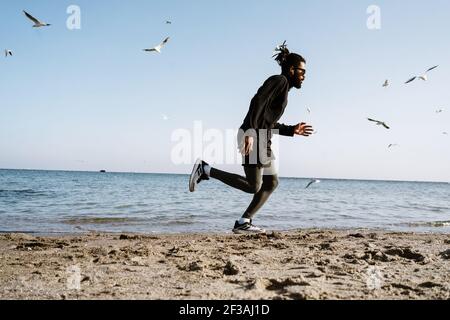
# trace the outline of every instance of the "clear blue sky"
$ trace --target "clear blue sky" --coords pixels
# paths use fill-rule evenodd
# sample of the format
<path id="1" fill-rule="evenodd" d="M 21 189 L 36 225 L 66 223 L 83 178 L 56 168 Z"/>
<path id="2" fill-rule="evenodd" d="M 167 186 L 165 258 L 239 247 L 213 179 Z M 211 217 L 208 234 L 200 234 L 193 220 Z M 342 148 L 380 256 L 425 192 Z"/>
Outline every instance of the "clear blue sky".
<path id="1" fill-rule="evenodd" d="M 279 67 L 271 58 L 274 46 L 286 39 L 291 50 L 303 54 L 307 60 L 307 79 L 301 91 L 291 90 L 288 106 L 281 122 L 295 124 L 301 121 L 310 122 L 319 133 L 309 138 L 280 138 L 280 175 L 285 176 L 374 179 L 450 181 L 450 136 L 441 132 L 450 132 L 450 43 L 447 39 L 450 28 L 450 2 L 446 0 L 422 1 L 336 1 L 269 1 L 265 0 L 237 1 L 126 1 L 98 0 L 84 1 L 19 0 L 0 2 L 0 49 L 13 49 L 14 57 L 0 59 L 0 168 L 18 168 L 189 173 L 192 166 L 171 164 L 172 132 L 181 127 L 192 131 L 194 121 L 201 120 L 205 129 L 237 129 L 245 116 L 252 96 L 268 76 L 279 73 Z M 67 7 L 73 3 L 81 8 L 81 30 L 66 29 Z M 381 8 L 381 30 L 369 30 L 365 24 L 369 16 L 365 9 L 373 4 Z M 418 81 L 407 86 L 403 84 L 408 78 L 438 64 L 439 68 L 433 71 L 428 82 Z M 24 9 L 53 26 L 36 30 L 22 13 Z M 142 49 L 156 45 L 168 35 L 171 40 L 161 55 L 143 53 Z M 383 120 L 393 127 L 389 132 L 367 121 L 366 116 Z M 223 169 L 241 173 L 240 165 L 217 165 Z M 387 88 L 380 87 L 387 78 L 392 85 Z M 391 149 L 386 148 L 391 142 L 400 145 Z M 444 107 L 446 111 L 436 115 L 435 110 Z"/>

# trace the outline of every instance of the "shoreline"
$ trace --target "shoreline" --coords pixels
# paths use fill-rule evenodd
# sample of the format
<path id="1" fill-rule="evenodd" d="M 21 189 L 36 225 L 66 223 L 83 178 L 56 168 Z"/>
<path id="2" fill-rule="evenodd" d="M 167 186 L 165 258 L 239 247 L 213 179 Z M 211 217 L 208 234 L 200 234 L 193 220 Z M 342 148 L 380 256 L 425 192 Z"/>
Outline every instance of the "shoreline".
<path id="1" fill-rule="evenodd" d="M 121 231 L 112 231 L 92 230 L 88 230 L 71 232 L 59 231 L 49 232 L 16 230 L 10 231 L 4 231 L 0 230 L 0 236 L 10 234 L 22 234 L 37 237 L 76 237 L 94 235 L 108 235 L 115 236 L 123 234 L 141 236 L 145 237 L 148 236 L 158 236 L 162 237 L 167 236 L 185 236 L 189 235 L 194 236 L 208 236 L 212 235 L 219 236 L 238 236 L 228 229 L 208 231 L 196 231 L 174 232 L 143 232 Z M 417 230 L 421 227 L 413 228 L 414 227 L 405 228 L 394 228 L 390 229 L 386 228 L 350 227 L 346 228 L 342 227 L 307 227 L 303 228 L 295 228 L 283 230 L 270 229 L 266 231 L 267 234 L 276 233 L 286 233 L 284 234 L 306 231 L 319 231 L 342 232 L 347 232 L 386 233 L 386 234 L 393 233 L 412 234 L 421 235 L 446 235 L 450 237 L 450 231 L 443 230 L 439 231 L 439 227 L 434 227 L 433 229 L 423 230 Z"/>
<path id="2" fill-rule="evenodd" d="M 183 300 L 198 299 L 202 300 L 307 299 L 450 299 L 450 236 L 446 234 L 355 229 L 302 229 L 280 232 L 276 231 L 263 235 L 239 235 L 220 233 L 154 234 L 90 232 L 83 234 L 74 234 L 38 236 L 34 234 L 0 233 L 0 299 L 142 299 Z"/>

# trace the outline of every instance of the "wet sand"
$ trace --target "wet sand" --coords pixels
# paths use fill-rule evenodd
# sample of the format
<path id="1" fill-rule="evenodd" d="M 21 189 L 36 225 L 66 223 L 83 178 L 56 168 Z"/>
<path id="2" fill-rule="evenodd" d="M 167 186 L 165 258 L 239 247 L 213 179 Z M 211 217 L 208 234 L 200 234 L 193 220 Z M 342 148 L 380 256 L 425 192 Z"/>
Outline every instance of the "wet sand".
<path id="1" fill-rule="evenodd" d="M 200 234 L 165 235 L 90 234 L 70 236 L 55 236 L 37 237 L 25 234 L 0 234 L 0 299 L 225 299 L 450 299 L 450 236 L 443 234 L 427 234 L 356 230 L 299 230 L 287 232 L 277 232 L 264 235 Z"/>

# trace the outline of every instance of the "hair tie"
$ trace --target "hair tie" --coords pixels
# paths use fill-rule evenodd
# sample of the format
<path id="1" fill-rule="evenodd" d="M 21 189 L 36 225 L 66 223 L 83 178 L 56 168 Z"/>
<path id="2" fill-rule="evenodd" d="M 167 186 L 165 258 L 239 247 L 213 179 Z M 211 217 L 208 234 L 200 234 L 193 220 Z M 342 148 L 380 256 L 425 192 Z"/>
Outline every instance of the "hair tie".
<path id="1" fill-rule="evenodd" d="M 277 61 L 280 66 L 282 66 L 286 60 L 288 55 L 290 54 L 286 44 L 286 39 L 282 44 L 277 46 L 275 49 L 274 54 L 272 57 L 273 58 Z"/>

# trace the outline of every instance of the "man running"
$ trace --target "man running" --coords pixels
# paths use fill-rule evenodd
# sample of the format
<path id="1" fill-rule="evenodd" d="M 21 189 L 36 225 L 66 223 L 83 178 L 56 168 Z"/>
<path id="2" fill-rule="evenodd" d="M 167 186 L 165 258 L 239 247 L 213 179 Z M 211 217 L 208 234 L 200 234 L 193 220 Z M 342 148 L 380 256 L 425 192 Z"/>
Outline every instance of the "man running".
<path id="1" fill-rule="evenodd" d="M 278 185 L 278 178 L 274 162 L 275 158 L 272 153 L 271 146 L 271 138 L 274 133 L 285 136 L 292 136 L 296 135 L 309 136 L 313 133 L 313 127 L 303 122 L 292 126 L 278 123 L 287 105 L 288 92 L 293 88 L 300 89 L 305 78 L 306 68 L 306 61 L 302 56 L 295 53 L 290 53 L 285 42 L 277 48 L 278 53 L 274 55 L 275 59 L 281 67 L 281 74 L 269 77 L 259 89 L 251 102 L 249 110 L 239 130 L 237 139 L 244 169 L 245 177 L 216 169 L 201 159 L 197 160 L 190 176 L 189 187 L 190 191 L 194 192 L 197 184 L 212 177 L 232 187 L 254 195 L 250 204 L 240 219 L 235 222 L 233 232 L 242 234 L 249 233 L 264 233 L 265 230 L 252 224 L 253 217 L 269 198 Z"/>

